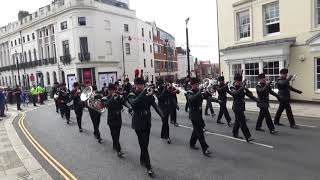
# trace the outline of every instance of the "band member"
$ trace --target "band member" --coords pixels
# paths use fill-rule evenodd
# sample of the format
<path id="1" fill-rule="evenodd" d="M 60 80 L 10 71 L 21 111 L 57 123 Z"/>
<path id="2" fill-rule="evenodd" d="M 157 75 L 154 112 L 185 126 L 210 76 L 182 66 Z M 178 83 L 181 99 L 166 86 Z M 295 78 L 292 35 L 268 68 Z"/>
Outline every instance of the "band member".
<path id="1" fill-rule="evenodd" d="M 177 122 L 177 110 L 179 110 L 179 107 L 177 98 L 177 94 L 181 93 L 180 92 L 178 88 L 177 90 L 173 85 L 171 80 L 170 79 L 168 89 L 169 93 L 170 107 L 169 112 L 171 124 L 174 124 L 175 127 L 179 126 L 179 124 Z"/>
<path id="2" fill-rule="evenodd" d="M 259 131 L 265 131 L 261 128 L 264 117 L 266 120 L 266 122 L 269 130 L 271 134 L 276 135 L 277 133 L 275 130 L 275 128 L 271 118 L 269 110 L 268 111 L 269 105 L 269 94 L 270 94 L 278 98 L 279 100 L 279 96 L 271 89 L 271 85 L 272 81 L 267 82 L 266 79 L 265 74 L 258 74 L 259 82 L 256 87 L 256 89 L 259 99 L 261 105 L 258 105 L 260 109 L 259 115 L 258 118 L 256 125 L 256 130 Z"/>
<path id="3" fill-rule="evenodd" d="M 124 92 L 126 96 L 127 95 L 130 93 L 131 93 L 132 87 L 131 82 L 130 84 L 129 78 L 127 78 L 124 80 L 123 89 Z"/>
<path id="4" fill-rule="evenodd" d="M 76 81 L 73 85 L 74 88 L 71 93 L 72 95 L 74 110 L 74 111 L 76 115 L 77 122 L 80 133 L 81 132 L 83 131 L 82 128 L 82 119 L 83 109 L 84 105 L 80 98 L 81 92 L 80 87 L 79 89 L 79 85 Z"/>
<path id="5" fill-rule="evenodd" d="M 210 110 L 210 112 L 211 116 L 215 116 L 214 110 L 212 106 L 212 100 L 211 102 L 212 96 L 212 94 L 207 92 L 206 96 L 205 97 L 206 101 L 205 114 L 205 115 L 209 116 L 208 111 L 209 108 Z"/>
<path id="6" fill-rule="evenodd" d="M 115 85 L 110 83 L 108 87 L 108 95 L 105 100 L 104 105 L 105 103 L 106 108 L 108 108 L 108 117 L 107 122 L 109 126 L 113 142 L 113 149 L 117 151 L 118 157 L 122 157 L 123 156 L 123 152 L 121 151 L 121 147 L 119 141 L 120 136 L 120 132 L 122 124 L 121 110 L 123 109 L 123 105 L 124 106 L 131 108 L 129 104 L 127 102 L 124 96 L 117 94 Z"/>
<path id="7" fill-rule="evenodd" d="M 137 135 L 141 151 L 140 158 L 140 164 L 146 167 L 148 175 L 152 177 L 154 173 L 151 167 L 150 159 L 148 151 L 149 140 L 151 125 L 151 115 L 150 108 L 152 105 L 161 118 L 164 118 L 163 112 L 160 109 L 155 102 L 155 98 L 154 98 L 152 89 L 149 93 L 147 88 L 144 87 L 145 82 L 143 78 L 137 77 L 134 82 L 135 84 L 135 91 L 128 96 L 128 101 L 131 105 L 133 109 L 132 123 L 132 127 L 135 131 Z"/>
<path id="8" fill-rule="evenodd" d="M 56 112 L 59 113 L 59 100 L 58 102 L 57 98 L 59 94 L 59 83 L 57 82 L 55 82 L 52 90 L 52 93 L 54 97 L 55 106 L 56 108 Z"/>
<path id="9" fill-rule="evenodd" d="M 193 129 L 193 131 L 190 140 L 190 148 L 193 149 L 197 150 L 200 148 L 196 147 L 196 142 L 199 141 L 201 145 L 203 153 L 205 156 L 209 156 L 213 153 L 209 150 L 209 147 L 206 142 L 205 139 L 203 129 L 205 125 L 202 115 L 202 105 L 203 99 L 202 90 L 204 89 L 199 89 L 199 80 L 196 78 L 191 78 L 190 82 L 191 84 L 191 90 L 187 92 L 188 101 L 189 105 L 189 117 L 192 123 Z"/>
<path id="10" fill-rule="evenodd" d="M 66 104 L 69 103 L 71 100 L 71 95 L 70 91 L 66 88 L 66 84 L 64 83 L 62 83 L 59 92 L 58 100 L 59 100 L 61 106 L 60 109 L 61 116 L 63 119 L 65 115 L 67 122 L 68 125 L 70 122 L 70 109 L 68 105 Z"/>
<path id="11" fill-rule="evenodd" d="M 292 87 L 289 83 L 293 77 L 291 74 L 287 79 L 288 69 L 282 69 L 280 72 L 280 77 L 277 81 L 278 93 L 280 102 L 279 107 L 275 116 L 274 122 L 276 126 L 277 125 L 281 126 L 284 125 L 280 123 L 280 118 L 283 111 L 286 110 L 287 115 L 291 128 L 295 129 L 299 128 L 298 127 L 295 123 L 290 103 L 290 91 L 292 91 L 300 94 L 303 92 Z"/>
<path id="12" fill-rule="evenodd" d="M 253 95 L 246 87 L 246 81 L 242 81 L 242 75 L 238 73 L 234 76 L 234 84 L 235 85 L 230 88 L 231 95 L 232 95 L 234 100 L 232 108 L 234 112 L 235 116 L 235 122 L 233 128 L 233 136 L 236 138 L 242 139 L 243 138 L 238 135 L 239 129 L 240 127 L 245 137 L 247 142 L 253 141 L 253 138 L 251 138 L 251 135 L 246 123 L 246 118 L 244 113 L 245 109 L 245 96 L 246 96 L 253 100 L 257 102 L 259 102 L 259 100 L 255 97 Z"/>
<path id="13" fill-rule="evenodd" d="M 191 88 L 189 83 L 190 79 L 188 78 L 186 78 L 184 86 L 184 89 L 186 92 L 190 90 Z M 185 111 L 186 112 L 188 112 L 189 107 L 188 102 L 187 93 L 184 94 L 186 98 Z"/>
<path id="14" fill-rule="evenodd" d="M 102 139 L 100 135 L 99 127 L 100 123 L 101 113 L 100 113 L 93 109 L 89 108 L 88 107 L 89 114 L 93 124 L 94 130 L 94 134 L 95 138 L 99 141 L 97 142 L 100 143 L 102 142 Z M 94 99 L 102 99 L 102 96 L 98 94 L 97 93 L 97 86 L 92 86 L 92 90 L 93 90 L 92 94 L 94 97 Z"/>
<path id="15" fill-rule="evenodd" d="M 21 104 L 21 96 L 22 92 L 20 87 L 21 86 L 17 85 L 14 91 L 14 93 L 13 93 L 16 98 L 17 108 L 17 110 L 22 111 L 21 106 L 20 108 Z"/>
<path id="16" fill-rule="evenodd" d="M 107 85 L 108 84 L 104 83 L 101 91 L 103 95 L 103 96 L 107 96 L 108 94 L 107 89 Z"/>
<path id="17" fill-rule="evenodd" d="M 167 85 L 165 85 L 162 79 L 159 79 L 157 82 L 158 90 L 156 94 L 158 100 L 158 104 L 164 115 L 164 118 L 162 118 L 162 125 L 161 134 L 161 138 L 166 140 L 168 144 L 171 144 L 171 141 L 169 133 L 169 122 L 168 124 L 169 118 L 170 112 L 169 112 L 171 107 L 170 106 L 170 93 L 168 89 Z"/>
<path id="18" fill-rule="evenodd" d="M 218 98 L 221 102 L 220 104 L 220 108 L 217 120 L 218 125 L 219 124 L 223 124 L 225 123 L 221 122 L 221 119 L 223 116 L 224 115 L 229 127 L 232 127 L 231 119 L 228 111 L 227 108 L 226 103 L 227 105 L 227 93 L 230 94 L 229 88 L 228 86 L 229 82 L 225 83 L 224 76 L 219 76 L 218 79 L 219 85 L 217 86 L 216 87 L 218 94 Z"/>

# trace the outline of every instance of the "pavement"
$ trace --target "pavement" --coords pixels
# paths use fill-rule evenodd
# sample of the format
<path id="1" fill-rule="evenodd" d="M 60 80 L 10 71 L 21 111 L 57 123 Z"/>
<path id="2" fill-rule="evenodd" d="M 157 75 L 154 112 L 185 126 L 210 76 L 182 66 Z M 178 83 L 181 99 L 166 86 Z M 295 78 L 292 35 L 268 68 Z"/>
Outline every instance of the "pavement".
<path id="1" fill-rule="evenodd" d="M 21 180 L 25 179 L 30 180 L 50 180 L 52 179 L 44 169 L 40 165 L 37 160 L 33 157 L 29 151 L 22 142 L 17 134 L 15 129 L 13 125 L 13 121 L 19 119 L 21 116 L 21 114 L 18 114 L 14 106 L 9 106 L 9 110 L 5 112 L 7 116 L 0 121 L 0 179 L 7 180 Z M 31 107 L 26 109 L 24 110 L 31 109 Z"/>
<path id="2" fill-rule="evenodd" d="M 257 112 L 247 112 L 245 116 L 249 117 L 248 126 L 255 141 L 251 145 L 242 140 L 232 138 L 231 128 L 224 125 L 216 125 L 215 118 L 204 116 L 206 127 L 208 131 L 205 136 L 208 144 L 213 152 L 213 157 L 209 158 L 202 155 L 201 151 L 195 151 L 188 148 L 188 143 L 191 133 L 191 123 L 188 119 L 188 114 L 181 110 L 178 113 L 178 122 L 182 125 L 178 127 L 170 126 L 170 132 L 173 143 L 169 145 L 164 141 L 160 139 L 160 135 L 162 123 L 159 117 L 153 111 L 149 150 L 154 171 L 157 179 L 173 180 L 178 179 L 189 180 L 206 180 L 210 179 L 219 180 L 233 179 L 242 180 L 267 180 L 271 179 L 278 180 L 288 179 L 293 180 L 315 180 L 319 179 L 318 169 L 320 160 L 318 155 L 320 148 L 319 140 L 320 136 L 320 121 L 315 118 L 296 117 L 297 123 L 311 126 L 296 130 L 289 128 L 287 120 L 280 120 L 287 126 L 275 128 L 280 132 L 278 136 L 271 135 L 267 132 L 258 132 L 254 129 Z M 106 121 L 107 114 L 105 112 L 101 118 L 100 131 L 103 140 L 102 144 L 98 144 L 93 135 L 92 123 L 86 110 L 83 115 L 83 133 L 79 133 L 73 110 L 71 114 L 71 125 L 67 124 L 65 119 L 61 119 L 60 115 L 55 112 L 53 106 L 44 106 L 33 111 L 28 112 L 25 121 L 25 126 L 39 143 L 59 162 L 76 177 L 81 180 L 105 180 L 124 179 L 137 180 L 150 179 L 146 174 L 146 170 L 139 163 L 140 151 L 135 133 L 131 128 L 131 115 L 123 112 L 123 125 L 121 131 L 120 142 L 126 156 L 120 160 L 112 149 L 112 141 Z M 26 143 L 28 149 L 53 179 L 63 179 L 35 150 Z M 17 127 L 17 131 L 23 142 L 27 141 Z M 229 115 L 234 119 L 232 111 Z M 17 121 L 13 126 L 18 127 Z"/>

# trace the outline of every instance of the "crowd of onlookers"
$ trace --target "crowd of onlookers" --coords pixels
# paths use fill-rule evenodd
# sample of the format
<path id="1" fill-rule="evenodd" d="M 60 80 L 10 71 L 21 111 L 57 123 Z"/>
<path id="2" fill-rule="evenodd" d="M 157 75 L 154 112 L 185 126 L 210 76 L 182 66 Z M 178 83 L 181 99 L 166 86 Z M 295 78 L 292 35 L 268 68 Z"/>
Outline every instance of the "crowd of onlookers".
<path id="1" fill-rule="evenodd" d="M 0 118 L 2 117 L 6 117 L 5 111 L 9 109 L 8 108 L 7 104 L 15 104 L 15 102 L 17 106 L 17 110 L 21 111 L 22 110 L 21 105 L 25 106 L 24 107 L 28 106 L 29 102 L 33 102 L 34 107 L 38 101 L 42 105 L 44 103 L 43 102 L 46 98 L 46 93 L 47 95 L 45 88 L 39 85 L 38 86 L 34 85 L 32 86 L 30 90 L 29 90 L 25 87 L 21 87 L 17 84 L 16 88 L 4 87 L 0 86 Z"/>

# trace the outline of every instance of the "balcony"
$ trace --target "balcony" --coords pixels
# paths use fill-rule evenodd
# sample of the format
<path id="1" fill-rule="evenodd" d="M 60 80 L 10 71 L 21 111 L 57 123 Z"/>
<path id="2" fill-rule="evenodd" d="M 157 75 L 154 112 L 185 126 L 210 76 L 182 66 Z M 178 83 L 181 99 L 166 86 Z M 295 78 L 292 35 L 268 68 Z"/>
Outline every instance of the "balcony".
<path id="1" fill-rule="evenodd" d="M 79 60 L 82 62 L 86 61 L 90 61 L 90 53 L 86 52 L 87 53 L 78 53 Z"/>
<path id="2" fill-rule="evenodd" d="M 71 60 L 71 56 L 69 53 L 68 55 L 60 56 L 60 61 L 64 64 L 70 64 Z"/>
<path id="3" fill-rule="evenodd" d="M 49 58 L 49 63 L 52 64 L 56 64 L 57 63 L 57 59 L 55 58 Z"/>
<path id="4" fill-rule="evenodd" d="M 47 59 L 42 59 L 42 64 L 44 65 L 48 65 L 49 64 L 49 60 Z"/>

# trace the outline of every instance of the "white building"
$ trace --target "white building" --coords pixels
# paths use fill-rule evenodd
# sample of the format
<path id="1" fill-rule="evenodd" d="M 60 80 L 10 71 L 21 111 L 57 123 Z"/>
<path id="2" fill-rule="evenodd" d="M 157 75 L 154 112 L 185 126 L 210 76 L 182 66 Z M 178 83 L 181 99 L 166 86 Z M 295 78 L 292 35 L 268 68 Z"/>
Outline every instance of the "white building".
<path id="1" fill-rule="evenodd" d="M 134 68 L 144 69 L 145 78 L 154 78 L 153 57 L 153 40 L 152 27 L 150 24 L 137 19 L 135 11 L 128 8 L 129 2 L 126 3 L 115 0 L 54 0 L 50 5 L 40 8 L 38 11 L 26 16 L 20 20 L 0 28 L 0 67 L 1 77 L 0 81 L 1 85 L 10 86 L 14 86 L 17 84 L 26 85 L 30 85 L 34 83 L 41 83 L 45 86 L 52 86 L 54 82 L 66 82 L 70 89 L 74 81 L 91 84 L 96 83 L 99 90 L 105 82 L 113 82 L 118 79 L 122 79 L 128 76 L 132 81 L 134 77 Z M 17 60 L 20 68 L 17 68 Z"/>
<path id="2" fill-rule="evenodd" d="M 184 78 L 188 76 L 188 59 L 186 54 L 186 50 L 182 49 L 181 47 L 177 47 L 177 52 L 178 70 L 178 79 Z M 193 73 L 194 75 L 194 58 L 191 54 L 189 57 L 190 61 L 190 67 L 191 77 Z"/>

